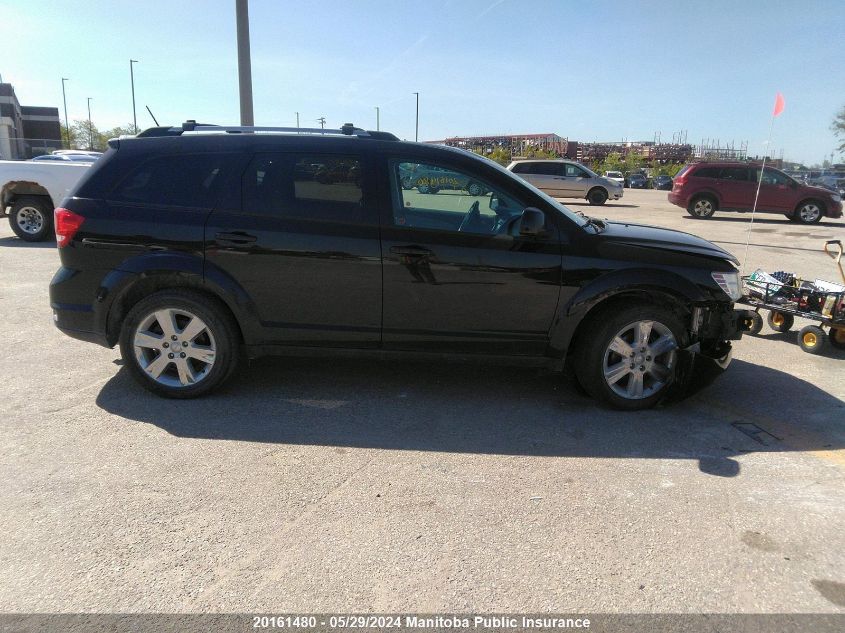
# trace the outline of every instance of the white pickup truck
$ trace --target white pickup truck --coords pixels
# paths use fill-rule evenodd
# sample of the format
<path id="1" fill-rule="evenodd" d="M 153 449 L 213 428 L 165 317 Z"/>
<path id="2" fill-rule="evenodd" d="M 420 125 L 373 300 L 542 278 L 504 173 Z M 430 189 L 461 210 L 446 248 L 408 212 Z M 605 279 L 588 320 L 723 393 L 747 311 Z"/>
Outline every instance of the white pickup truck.
<path id="1" fill-rule="evenodd" d="M 12 230 L 22 239 L 29 241 L 41 241 L 52 235 L 53 221 L 53 210 L 68 194 L 87 171 L 91 164 L 82 163 L 41 161 L 0 161 L 0 215 L 8 215 Z"/>

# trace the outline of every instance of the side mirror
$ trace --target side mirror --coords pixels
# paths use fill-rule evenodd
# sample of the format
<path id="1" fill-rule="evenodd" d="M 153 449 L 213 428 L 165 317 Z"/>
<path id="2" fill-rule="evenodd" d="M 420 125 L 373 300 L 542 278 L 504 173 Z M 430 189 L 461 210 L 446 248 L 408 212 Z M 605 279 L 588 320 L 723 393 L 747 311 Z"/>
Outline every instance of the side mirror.
<path id="1" fill-rule="evenodd" d="M 536 236 L 544 231 L 545 223 L 545 218 L 543 212 L 536 208 L 532 207 L 527 207 L 523 212 L 520 222 L 519 231 L 520 236 Z"/>

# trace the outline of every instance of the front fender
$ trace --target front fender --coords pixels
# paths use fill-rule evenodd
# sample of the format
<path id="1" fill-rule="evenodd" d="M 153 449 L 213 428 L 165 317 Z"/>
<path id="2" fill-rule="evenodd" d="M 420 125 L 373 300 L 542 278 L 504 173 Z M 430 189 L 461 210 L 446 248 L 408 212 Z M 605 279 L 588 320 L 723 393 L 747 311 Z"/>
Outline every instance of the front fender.
<path id="1" fill-rule="evenodd" d="M 564 358 L 574 335 L 586 315 L 599 304 L 615 297 L 632 296 L 660 296 L 680 299 L 691 304 L 708 300 L 707 296 L 692 282 L 680 275 L 666 270 L 644 269 L 627 269 L 606 274 L 586 284 L 576 291 L 568 300 L 561 303 L 552 327 L 550 339 L 550 352 L 553 357 Z"/>

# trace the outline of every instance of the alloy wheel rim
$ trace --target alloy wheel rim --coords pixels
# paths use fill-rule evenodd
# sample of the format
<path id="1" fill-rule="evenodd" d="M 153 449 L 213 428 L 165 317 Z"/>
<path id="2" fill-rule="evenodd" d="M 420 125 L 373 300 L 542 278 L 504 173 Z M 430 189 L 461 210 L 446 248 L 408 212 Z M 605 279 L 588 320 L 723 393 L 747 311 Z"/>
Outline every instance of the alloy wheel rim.
<path id="1" fill-rule="evenodd" d="M 196 315 L 186 310 L 173 308 L 164 308 L 151 313 L 141 320 L 133 335 L 133 351 L 140 368 L 154 381 L 168 387 L 184 388 L 198 383 L 207 377 L 214 365 L 216 358 L 216 343 L 213 335 L 207 324 Z"/>
<path id="2" fill-rule="evenodd" d="M 712 209 L 712 206 L 710 202 L 706 200 L 697 200 L 694 206 L 694 210 L 696 214 L 702 216 L 709 215 Z"/>
<path id="3" fill-rule="evenodd" d="M 801 219 L 806 222 L 811 222 L 815 220 L 820 214 L 820 210 L 818 206 L 814 204 L 806 204 L 801 208 L 800 213 Z"/>
<path id="4" fill-rule="evenodd" d="M 44 216 L 38 208 L 30 206 L 26 206 L 19 210 L 17 216 L 17 224 L 22 230 L 28 234 L 36 234 L 41 231 L 44 225 Z"/>
<path id="5" fill-rule="evenodd" d="M 653 396 L 667 386 L 671 380 L 677 354 L 677 341 L 669 328 L 657 321 L 645 320 L 631 323 L 622 328 L 611 341 L 604 354 L 602 370 L 607 385 L 615 394 L 626 399 L 639 400 Z"/>

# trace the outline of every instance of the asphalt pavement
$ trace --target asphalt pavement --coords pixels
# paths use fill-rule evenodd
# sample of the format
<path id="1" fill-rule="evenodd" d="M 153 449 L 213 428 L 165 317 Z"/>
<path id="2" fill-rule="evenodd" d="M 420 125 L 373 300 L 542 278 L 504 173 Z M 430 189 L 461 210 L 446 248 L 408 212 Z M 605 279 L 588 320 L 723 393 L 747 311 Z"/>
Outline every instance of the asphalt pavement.
<path id="1" fill-rule="evenodd" d="M 28 244 L 16 239 L 4 220 L 0 230 L 0 306 L 6 322 L 0 333 L 0 482 L 0 609 L 4 612 L 315 612 L 324 611 L 426 612 L 845 612 L 845 351 L 812 356 L 800 351 L 793 336 L 768 331 L 737 343 L 734 364 L 715 384 L 688 400 L 647 412 L 617 413 L 584 397 L 561 377 L 529 369 L 353 360 L 262 359 L 249 364 L 223 391 L 195 402 L 162 400 L 136 386 L 122 366 L 117 352 L 66 338 L 53 327 L 46 288 L 59 263 L 54 243 Z M 756 217 L 747 266 L 837 280 L 833 262 L 820 251 L 825 239 L 845 238 L 842 219 L 804 228 L 778 216 Z M 665 202 L 665 192 L 626 190 L 622 200 L 596 209 L 572 200 L 566 203 L 597 216 L 682 229 L 712 240 L 743 258 L 748 214 L 726 214 L 701 222 Z"/>

